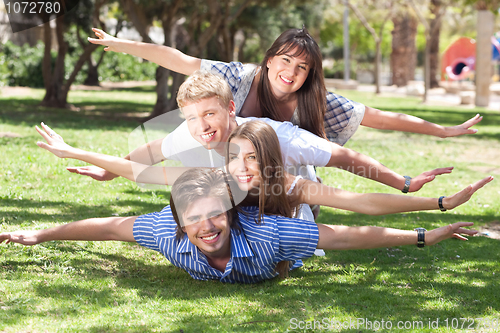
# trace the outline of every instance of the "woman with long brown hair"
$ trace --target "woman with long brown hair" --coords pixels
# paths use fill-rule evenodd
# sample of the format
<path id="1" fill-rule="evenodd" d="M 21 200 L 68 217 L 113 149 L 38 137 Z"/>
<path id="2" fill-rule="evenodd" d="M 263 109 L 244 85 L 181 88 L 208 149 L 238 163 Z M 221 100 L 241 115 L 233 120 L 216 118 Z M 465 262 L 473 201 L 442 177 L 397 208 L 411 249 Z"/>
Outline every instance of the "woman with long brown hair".
<path id="1" fill-rule="evenodd" d="M 460 125 L 447 127 L 432 123 L 416 117 L 399 113 L 381 111 L 350 100 L 344 97 L 327 91 L 324 82 L 321 53 L 318 45 L 305 28 L 299 29 L 289 29 L 281 34 L 266 53 L 260 66 L 235 62 L 227 63 L 196 58 L 185 54 L 176 49 L 161 45 L 129 41 L 113 37 L 101 30 L 93 28 L 97 38 L 87 38 L 91 43 L 108 46 L 103 50 L 127 53 L 152 61 L 166 68 L 189 76 L 197 70 L 204 69 L 223 76 L 230 86 L 236 103 L 236 115 L 243 117 L 266 117 L 280 121 L 289 121 L 319 136 L 342 145 L 348 141 L 360 125 L 378 129 L 402 131 L 432 135 L 442 138 L 477 133 L 471 127 L 481 121 L 479 114 Z"/>
<path id="2" fill-rule="evenodd" d="M 380 215 L 404 212 L 426 210 L 435 210 L 439 209 L 443 211 L 457 207 L 467 201 L 474 192 L 470 186 L 452 196 L 436 198 L 410 197 L 402 195 L 375 193 L 354 193 L 329 186 L 287 173 L 284 167 L 278 138 L 271 126 L 261 121 L 256 120 L 245 123 L 237 127 L 229 136 L 226 160 L 228 171 L 241 189 L 249 193 L 243 204 L 258 206 L 260 214 L 274 214 L 281 215 L 292 214 L 301 218 L 311 219 L 300 215 L 300 204 L 321 205 L 371 215 Z M 482 187 L 494 178 L 490 176 L 476 183 Z"/>

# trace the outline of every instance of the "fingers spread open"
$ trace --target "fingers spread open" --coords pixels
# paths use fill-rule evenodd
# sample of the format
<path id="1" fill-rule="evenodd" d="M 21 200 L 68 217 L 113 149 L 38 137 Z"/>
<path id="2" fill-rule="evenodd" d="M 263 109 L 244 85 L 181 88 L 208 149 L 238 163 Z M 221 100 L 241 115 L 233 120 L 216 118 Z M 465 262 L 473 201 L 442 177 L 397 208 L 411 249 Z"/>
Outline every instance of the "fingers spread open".
<path id="1" fill-rule="evenodd" d="M 480 122 L 483 118 L 483 117 L 478 114 L 477 115 L 463 123 L 463 126 L 466 128 L 468 128 L 475 125 Z"/>
<path id="2" fill-rule="evenodd" d="M 48 135 L 44 132 L 46 131 L 44 131 L 37 126 L 35 126 L 35 128 L 40 135 L 46 140 L 48 139 Z"/>

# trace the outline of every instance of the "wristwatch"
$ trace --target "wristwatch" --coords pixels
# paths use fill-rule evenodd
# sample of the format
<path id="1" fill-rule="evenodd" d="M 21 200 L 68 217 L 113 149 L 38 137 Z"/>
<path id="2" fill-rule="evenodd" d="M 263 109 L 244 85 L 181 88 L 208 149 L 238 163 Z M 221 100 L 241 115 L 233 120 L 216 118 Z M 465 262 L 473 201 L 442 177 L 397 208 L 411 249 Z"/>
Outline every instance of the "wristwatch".
<path id="1" fill-rule="evenodd" d="M 425 232 L 426 230 L 427 229 L 419 227 L 421 228 L 415 228 L 414 230 L 418 232 L 417 247 L 421 248 L 425 246 Z"/>
<path id="2" fill-rule="evenodd" d="M 438 202 L 439 207 L 442 212 L 446 212 L 447 211 L 445 207 L 444 209 L 443 203 L 443 199 L 447 197 L 443 196 L 440 196 L 442 197 L 439 197 Z"/>
<path id="3" fill-rule="evenodd" d="M 404 176 L 405 180 L 404 188 L 402 189 L 402 193 L 408 193 L 411 181 L 412 178 L 409 176 Z"/>

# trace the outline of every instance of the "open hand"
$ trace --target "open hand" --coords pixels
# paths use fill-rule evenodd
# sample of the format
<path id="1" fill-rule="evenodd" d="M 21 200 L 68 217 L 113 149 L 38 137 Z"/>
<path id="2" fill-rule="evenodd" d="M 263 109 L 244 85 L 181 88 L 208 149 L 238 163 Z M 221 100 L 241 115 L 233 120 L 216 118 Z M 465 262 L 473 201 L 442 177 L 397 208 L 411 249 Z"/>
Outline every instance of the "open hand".
<path id="1" fill-rule="evenodd" d="M 104 49 L 104 51 L 111 51 L 120 52 L 116 47 L 118 43 L 117 42 L 119 39 L 108 34 L 102 30 L 97 28 L 92 28 L 97 38 L 92 38 L 88 37 L 88 41 L 94 44 L 107 46 Z"/>
<path id="2" fill-rule="evenodd" d="M 453 195 L 443 199 L 443 207 L 447 209 L 452 209 L 468 201 L 475 192 L 490 182 L 494 179 L 491 175 L 473 184 L 468 186 L 464 189 Z"/>
<path id="3" fill-rule="evenodd" d="M 469 128 L 480 122 L 483 118 L 483 117 L 478 114 L 477 115 L 461 124 L 456 126 L 445 127 L 445 135 L 442 137 L 452 137 L 459 136 L 467 134 L 473 134 L 477 133 L 477 129 L 473 129 Z"/>
<path id="4" fill-rule="evenodd" d="M 42 122 L 41 125 L 43 130 L 36 126 L 36 129 L 41 136 L 47 141 L 47 143 L 39 141 L 37 144 L 40 147 L 47 150 L 57 156 L 61 158 L 65 158 L 69 157 L 68 154 L 74 148 L 66 144 L 61 136 L 59 135 L 48 126 Z"/>
<path id="5" fill-rule="evenodd" d="M 468 239 L 460 234 L 463 234 L 471 236 L 476 234 L 478 230 L 471 230 L 462 228 L 466 226 L 471 226 L 475 223 L 469 222 L 458 222 L 439 228 L 427 231 L 425 237 L 425 241 L 426 245 L 433 245 L 438 243 L 443 240 L 450 238 L 456 238 L 462 240 L 466 240 Z"/>
<path id="6" fill-rule="evenodd" d="M 6 244 L 10 243 L 11 242 L 17 243 L 25 245 L 35 245 L 39 243 L 40 243 L 39 236 L 38 238 L 39 232 L 37 231 L 19 231 L 15 232 L 12 232 L 0 233 L 0 243 L 1 243 L 6 240 Z"/>
<path id="7" fill-rule="evenodd" d="M 411 179 L 409 190 L 409 192 L 415 192 L 421 189 L 425 184 L 430 182 L 434 180 L 437 175 L 448 174 L 452 172 L 453 168 L 454 167 L 448 167 L 444 168 L 439 168 L 429 171 L 424 172 L 421 174 Z"/>
<path id="8" fill-rule="evenodd" d="M 96 166 L 86 166 L 82 167 L 67 167 L 66 169 L 70 172 L 86 176 L 88 176 L 96 180 L 101 181 L 108 181 L 118 177 L 118 175 Z"/>

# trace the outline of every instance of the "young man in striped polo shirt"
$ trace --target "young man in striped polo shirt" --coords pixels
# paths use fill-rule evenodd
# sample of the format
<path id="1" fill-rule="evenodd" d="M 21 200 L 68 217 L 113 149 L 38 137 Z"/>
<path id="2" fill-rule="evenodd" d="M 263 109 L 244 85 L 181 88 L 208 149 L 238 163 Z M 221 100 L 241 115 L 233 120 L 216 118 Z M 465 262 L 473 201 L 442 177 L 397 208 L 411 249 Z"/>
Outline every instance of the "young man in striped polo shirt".
<path id="1" fill-rule="evenodd" d="M 98 241 L 110 240 L 134 242 L 162 253 L 172 264 L 185 270 L 195 279 L 203 280 L 216 279 L 222 282 L 252 283 L 275 277 L 278 263 L 288 262 L 287 268 L 293 269 L 303 265 L 300 259 L 312 256 L 316 248 L 339 250 L 372 248 L 405 245 L 432 245 L 450 237 L 466 240 L 458 234 L 474 235 L 476 231 L 464 229 L 474 223 L 460 222 L 426 232 L 422 230 L 414 231 L 375 227 L 351 227 L 317 224 L 313 222 L 278 216 L 264 216 L 260 224 L 256 223 L 258 211 L 256 207 L 235 209 L 230 188 L 225 174 L 220 170 L 191 169 L 179 177 L 172 188 L 171 206 L 167 206 L 160 212 L 132 217 L 114 217 L 83 220 L 43 230 L 0 233 L 0 242 L 12 242 L 28 245 L 33 245 L 52 240 L 85 240 Z"/>

